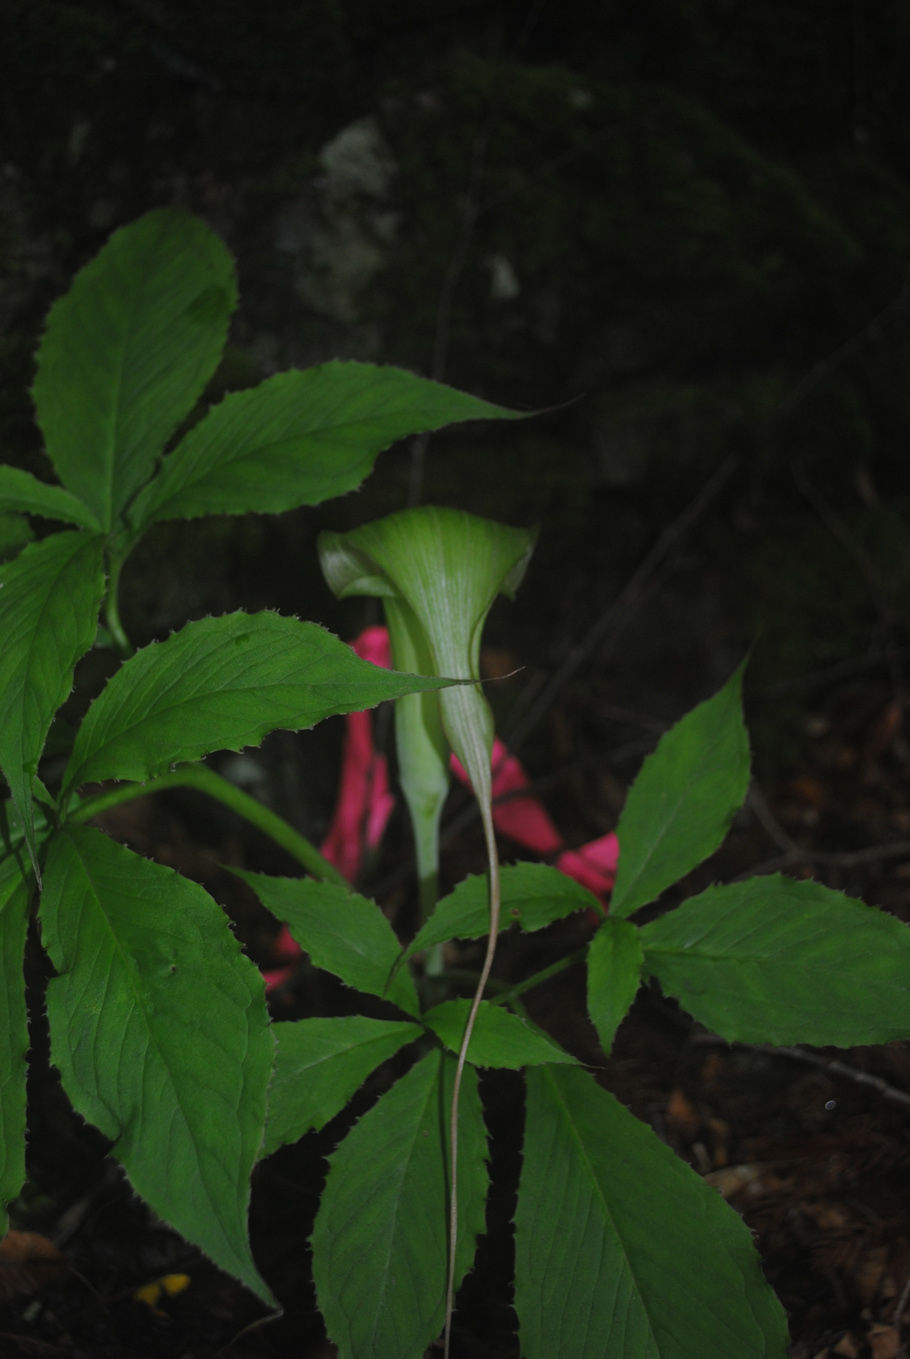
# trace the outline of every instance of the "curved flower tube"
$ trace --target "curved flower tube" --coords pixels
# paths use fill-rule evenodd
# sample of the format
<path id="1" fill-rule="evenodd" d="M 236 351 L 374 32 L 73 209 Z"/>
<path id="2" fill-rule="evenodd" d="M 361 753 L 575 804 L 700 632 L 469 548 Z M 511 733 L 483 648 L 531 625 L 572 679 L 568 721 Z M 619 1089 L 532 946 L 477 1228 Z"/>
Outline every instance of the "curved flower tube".
<path id="1" fill-rule="evenodd" d="M 320 560 L 327 581 L 338 597 L 367 594 L 383 598 L 396 667 L 417 655 L 426 650 L 435 674 L 473 682 L 440 691 L 423 710 L 424 733 L 437 761 L 442 748 L 436 714 L 449 745 L 464 766 L 479 802 L 489 804 L 491 793 L 492 716 L 479 686 L 479 652 L 483 626 L 495 596 L 500 592 L 513 596 L 524 574 L 536 536 L 532 531 L 509 527 L 456 510 L 426 506 L 401 511 L 344 534 L 323 532 L 318 541 Z"/>

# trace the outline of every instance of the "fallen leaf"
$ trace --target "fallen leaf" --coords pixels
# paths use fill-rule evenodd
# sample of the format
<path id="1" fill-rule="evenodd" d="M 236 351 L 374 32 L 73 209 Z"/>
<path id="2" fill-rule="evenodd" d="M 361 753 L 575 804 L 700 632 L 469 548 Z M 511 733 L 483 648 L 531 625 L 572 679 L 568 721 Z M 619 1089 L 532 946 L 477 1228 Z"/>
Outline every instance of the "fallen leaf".
<path id="1" fill-rule="evenodd" d="M 875 1325 L 870 1328 L 867 1339 L 872 1355 L 872 1359 L 897 1359 L 901 1346 L 900 1336 L 896 1327 L 888 1325 Z"/>
<path id="2" fill-rule="evenodd" d="M 10 1230 L 0 1242 L 0 1301 L 6 1302 L 17 1295 L 31 1293 L 56 1278 L 66 1267 L 66 1259 L 49 1239 L 38 1233 Z"/>

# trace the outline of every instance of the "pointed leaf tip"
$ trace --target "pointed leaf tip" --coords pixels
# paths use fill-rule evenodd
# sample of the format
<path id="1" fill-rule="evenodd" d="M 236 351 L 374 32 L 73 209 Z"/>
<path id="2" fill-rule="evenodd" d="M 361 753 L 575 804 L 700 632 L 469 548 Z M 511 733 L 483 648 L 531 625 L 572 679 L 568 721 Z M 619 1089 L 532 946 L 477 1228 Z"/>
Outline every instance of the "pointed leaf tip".
<path id="1" fill-rule="evenodd" d="M 763 1277 L 751 1234 L 739 1216 L 646 1126 L 577 1066 L 545 1066 L 528 1068 L 524 1153 L 515 1221 L 516 1293 L 522 1355 L 529 1359 L 603 1359 L 604 1355 L 689 1359 L 734 1355 L 739 1359 L 786 1359 L 787 1345 L 784 1311 Z"/>
<path id="2" fill-rule="evenodd" d="M 278 512 L 321 503 L 357 488 L 371 471 L 379 453 L 400 438 L 469 419 L 518 419 L 521 415 L 394 367 L 354 362 L 332 361 L 309 369 L 276 374 L 250 390 L 230 394 L 201 420 L 166 459 L 157 479 L 141 494 L 133 511 L 137 523 L 217 513 Z"/>
<path id="3" fill-rule="evenodd" d="M 24 828 L 29 855 L 37 873 L 37 841 L 32 787 L 51 721 L 71 691 L 75 664 L 93 644 L 104 583 L 102 564 L 103 541 L 99 535 L 67 530 L 25 547 L 14 560 L 0 567 L 0 668 L 0 767 L 7 778 L 13 802 Z"/>
<path id="4" fill-rule="evenodd" d="M 844 1047 L 906 1039 L 910 1034 L 910 927 L 890 914 L 814 882 L 769 875 L 706 890 L 641 928 L 645 969 L 700 1022 L 729 1041 L 778 1044 L 803 1043 Z"/>
<path id="5" fill-rule="evenodd" d="M 114 233 L 98 254 L 77 275 L 67 293 L 52 306 L 40 347 L 33 393 L 38 423 L 45 437 L 47 451 L 62 485 L 85 506 L 90 519 L 108 529 L 116 526 L 127 505 L 151 475 L 166 440 L 192 408 L 218 364 L 236 296 L 233 260 L 221 240 L 200 220 L 178 209 L 156 209 Z"/>
<path id="6" fill-rule="evenodd" d="M 145 780 L 167 770 L 173 763 L 194 760 L 212 751 L 257 745 L 270 730 L 305 730 L 328 716 L 359 710 L 415 690 L 439 687 L 443 680 L 399 675 L 361 660 L 351 649 L 321 627 L 266 611 L 258 614 L 239 613 L 193 621 L 165 640 L 141 649 L 117 671 L 91 707 L 80 728 L 63 782 L 66 789 L 111 777 Z"/>
<path id="7" fill-rule="evenodd" d="M 269 1304 L 273 1301 L 250 1253 L 247 1226 L 250 1178 L 263 1136 L 274 1047 L 261 977 L 230 930 L 223 911 L 199 885 L 120 846 L 95 829 L 63 828 L 51 841 L 40 913 L 42 939 L 57 972 L 46 988 L 52 1058 L 74 1107 L 114 1142 L 113 1155 L 123 1164 L 136 1191 L 166 1220 Z"/>
<path id="8" fill-rule="evenodd" d="M 715 695 L 694 708 L 664 734 L 654 752 L 648 756 L 629 794 L 615 833 L 622 848 L 611 899 L 611 916 L 625 918 L 657 897 L 717 849 L 725 837 L 734 816 L 746 796 L 750 773 L 749 741 L 742 714 L 742 664 Z"/>
<path id="9" fill-rule="evenodd" d="M 454 1059 L 437 1048 L 418 1061 L 354 1126 L 330 1158 L 330 1168 L 312 1235 L 314 1283 L 328 1333 L 343 1356 L 373 1356 L 377 1359 L 419 1359 L 443 1328 L 447 1240 L 448 1153 L 444 1113 L 451 1099 Z M 488 1185 L 486 1136 L 475 1071 L 465 1071 L 460 1117 L 459 1238 L 456 1254 L 456 1278 L 459 1283 L 472 1264 L 478 1234 L 484 1229 L 484 1207 Z"/>

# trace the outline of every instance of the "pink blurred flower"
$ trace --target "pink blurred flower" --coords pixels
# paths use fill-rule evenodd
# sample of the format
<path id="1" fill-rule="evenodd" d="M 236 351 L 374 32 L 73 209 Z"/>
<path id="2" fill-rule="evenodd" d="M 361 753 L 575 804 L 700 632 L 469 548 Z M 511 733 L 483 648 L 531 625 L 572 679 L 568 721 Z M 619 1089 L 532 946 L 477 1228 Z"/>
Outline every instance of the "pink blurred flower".
<path id="1" fill-rule="evenodd" d="M 495 737 L 492 755 L 494 822 L 497 830 L 524 847 L 544 856 L 552 855 L 563 846 L 563 840 L 549 816 L 537 799 L 527 791 L 529 785 L 526 773 L 518 760 L 510 754 L 500 739 Z M 469 786 L 467 775 L 457 758 L 453 754 L 451 763 L 453 771 L 459 780 Z"/>
<path id="2" fill-rule="evenodd" d="M 358 712 L 347 715 L 339 795 L 328 832 L 321 846 L 321 852 L 352 883 L 358 876 L 364 851 L 378 847 L 395 803 L 389 784 L 387 758 L 375 750 L 372 737 L 372 716 L 370 712 Z M 385 628 L 377 626 L 365 629 L 352 644 L 357 655 L 377 665 L 390 668 L 388 635 Z"/>
<path id="3" fill-rule="evenodd" d="M 536 797 L 528 791 L 530 783 L 520 762 L 511 754 L 497 737 L 494 741 L 492 757 L 493 820 L 497 830 L 523 847 L 549 859 L 559 851 L 553 865 L 603 900 L 608 896 L 614 883 L 620 845 L 615 833 L 611 832 L 574 850 L 563 849 L 564 841 L 551 819 Z M 467 784 L 467 774 L 453 755 L 452 768 L 458 779 Z"/>
<path id="4" fill-rule="evenodd" d="M 395 802 L 389 786 L 387 758 L 375 749 L 372 736 L 372 714 L 367 711 L 347 715 L 338 798 L 328 831 L 320 847 L 322 853 L 352 884 L 358 878 L 364 851 L 375 848 L 380 843 Z M 375 625 L 362 631 L 351 645 L 358 655 L 374 664 L 389 668 L 391 663 L 387 630 Z M 276 959 L 288 963 L 299 956 L 301 949 L 283 924 L 274 945 Z M 267 991 L 271 991 L 289 977 L 294 967 L 286 965 L 264 973 Z"/>
<path id="5" fill-rule="evenodd" d="M 498 738 L 494 742 L 492 760 L 493 821 L 499 833 L 540 856 L 553 859 L 556 868 L 579 882 L 604 902 L 613 887 L 620 845 L 613 831 L 575 850 L 564 849 L 564 840 L 539 800 L 529 790 L 529 782 L 523 767 Z M 371 712 L 360 712 L 347 715 L 338 800 L 320 852 L 353 884 L 358 877 L 364 852 L 379 845 L 396 800 L 390 790 L 386 757 L 374 750 Z M 391 666 L 388 633 L 383 626 L 366 628 L 351 644 L 358 655 L 378 665 Z M 302 952 L 284 924 L 275 942 L 275 957 L 287 965 L 263 973 L 268 992 L 287 979 L 293 969 L 289 962 Z M 467 774 L 453 754 L 452 769 L 458 779 L 468 785 Z"/>
<path id="6" fill-rule="evenodd" d="M 566 850 L 556 858 L 555 865 L 560 871 L 576 880 L 603 901 L 611 892 L 615 879 L 619 853 L 619 843 L 615 832 L 609 832 L 604 836 L 583 845 L 578 850 Z"/>

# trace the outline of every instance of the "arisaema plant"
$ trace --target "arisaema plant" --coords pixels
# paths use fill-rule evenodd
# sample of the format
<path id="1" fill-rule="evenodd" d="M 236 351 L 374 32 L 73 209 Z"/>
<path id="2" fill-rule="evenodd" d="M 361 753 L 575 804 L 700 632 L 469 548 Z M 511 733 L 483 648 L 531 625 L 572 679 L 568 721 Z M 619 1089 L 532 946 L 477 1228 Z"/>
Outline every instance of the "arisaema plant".
<path id="1" fill-rule="evenodd" d="M 270 378 L 207 409 L 203 393 L 219 361 L 236 292 L 233 263 L 221 242 L 196 218 L 163 209 L 116 233 L 49 313 L 33 398 L 54 483 L 16 467 L 0 466 L 0 759 L 7 794 L 0 805 L 0 1224 L 26 1227 L 26 1085 L 30 1054 L 23 958 L 29 938 L 43 946 L 50 1056 L 72 1105 L 107 1138 L 111 1153 L 155 1212 L 270 1306 L 275 1300 L 249 1249 L 247 1213 L 255 1164 L 344 1113 L 369 1079 L 376 1096 L 356 1121 L 348 1115 L 330 1162 L 310 1240 L 318 1304 L 341 1359 L 419 1359 L 444 1330 L 450 1347 L 453 1297 L 474 1261 L 489 1193 L 488 1143 L 477 1071 L 522 1071 L 526 1094 L 514 1230 L 514 1307 L 522 1359 L 784 1359 L 787 1324 L 742 1219 L 601 1083 L 614 1038 L 642 984 L 657 985 L 695 1020 L 733 1043 L 879 1044 L 910 1036 L 910 930 L 898 919 L 814 883 L 773 876 L 714 886 L 663 911 L 667 892 L 719 847 L 748 790 L 750 758 L 741 702 L 742 669 L 664 735 L 631 787 L 617 827 L 620 855 L 609 911 L 581 884 L 545 863 L 498 865 L 490 811 L 492 721 L 477 671 L 482 626 L 494 596 L 519 586 L 535 535 L 448 509 L 413 509 L 320 541 L 324 570 L 339 595 L 373 594 L 383 599 L 397 670 L 371 666 L 319 626 L 269 612 L 197 619 L 136 649 L 118 588 L 132 549 L 161 522 L 211 515 L 278 513 L 315 505 L 359 486 L 391 441 L 461 420 L 515 418 L 515 413 L 393 368 L 335 362 Z M 422 922 L 412 938 L 400 938 L 381 905 L 354 890 L 301 833 L 205 763 L 208 757 L 387 700 L 398 703 L 398 762 L 414 826 Z M 290 877 L 233 867 L 311 961 L 349 989 L 350 1013 L 278 1021 L 268 1012 L 263 981 L 218 904 L 201 885 L 117 843 L 92 823 L 112 806 L 182 785 L 216 798 L 278 843 L 299 866 Z M 438 829 L 452 751 L 469 774 L 485 826 L 488 866 L 437 899 Z M 527 1019 L 525 996 L 569 966 L 584 966 L 586 1015 L 602 1049 L 595 1071 Z M 589 932 L 582 946 L 516 981 L 490 975 L 502 928 L 530 933 L 576 914 Z M 107 649 L 105 677 L 73 730 L 61 717 L 81 659 L 94 645 Z M 483 962 L 461 995 L 439 951 L 453 941 L 487 939 Z"/>
<path id="2" fill-rule="evenodd" d="M 473 1029 L 492 965 L 500 924 L 500 873 L 493 819 L 491 762 L 494 736 L 493 716 L 480 686 L 480 650 L 482 630 L 494 598 L 500 591 L 512 597 L 523 576 L 534 545 L 535 534 L 452 509 L 429 506 L 402 511 L 343 535 L 323 532 L 318 546 L 325 576 L 337 595 L 378 595 L 383 601 L 394 664 L 464 681 L 435 695 L 408 695 L 396 705 L 396 744 L 402 785 L 414 830 L 423 914 L 435 904 L 438 869 L 438 823 L 448 788 L 449 756 L 455 753 L 468 775 L 483 820 L 489 887 L 488 944 L 458 1050 L 449 1117 L 450 1186 L 445 1351 L 449 1355 L 458 1223 L 458 1132 L 461 1083 Z"/>

